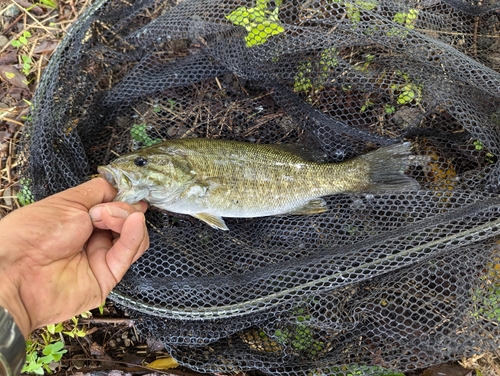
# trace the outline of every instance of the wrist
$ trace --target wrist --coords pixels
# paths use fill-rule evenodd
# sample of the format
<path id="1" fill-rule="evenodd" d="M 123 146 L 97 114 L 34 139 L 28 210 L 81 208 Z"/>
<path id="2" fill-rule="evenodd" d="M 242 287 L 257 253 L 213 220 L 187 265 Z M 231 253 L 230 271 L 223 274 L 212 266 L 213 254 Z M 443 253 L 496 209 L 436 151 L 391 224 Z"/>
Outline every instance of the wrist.
<path id="1" fill-rule="evenodd" d="M 27 338 L 31 330 L 31 324 L 29 316 L 25 308 L 17 288 L 7 281 L 4 281 L 4 278 L 0 278 L 0 310 L 2 309 L 1 307 L 5 308 L 13 318 L 14 321 L 21 332 L 24 338 Z"/>
<path id="2" fill-rule="evenodd" d="M 25 360 L 26 351 L 25 353 L 26 343 L 24 337 L 14 321 L 14 319 L 10 314 L 7 309 L 0 307 L 0 375 L 19 375 Z"/>

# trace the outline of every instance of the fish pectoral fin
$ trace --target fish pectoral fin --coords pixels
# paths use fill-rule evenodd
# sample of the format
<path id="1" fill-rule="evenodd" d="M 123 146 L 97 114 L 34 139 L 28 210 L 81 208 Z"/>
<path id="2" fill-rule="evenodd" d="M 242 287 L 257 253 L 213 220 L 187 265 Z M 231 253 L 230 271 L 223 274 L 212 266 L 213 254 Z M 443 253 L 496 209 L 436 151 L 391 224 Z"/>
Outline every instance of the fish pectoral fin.
<path id="1" fill-rule="evenodd" d="M 296 215 L 307 215 L 323 213 L 323 212 L 327 211 L 327 206 L 325 200 L 318 198 L 319 199 L 315 199 L 311 200 L 304 205 L 294 210 L 287 213 L 287 214 Z"/>
<path id="2" fill-rule="evenodd" d="M 207 213 L 198 213 L 194 214 L 190 214 L 194 217 L 206 223 L 213 228 L 227 231 L 229 230 L 226 225 L 223 219 L 219 216 L 212 215 Z"/>

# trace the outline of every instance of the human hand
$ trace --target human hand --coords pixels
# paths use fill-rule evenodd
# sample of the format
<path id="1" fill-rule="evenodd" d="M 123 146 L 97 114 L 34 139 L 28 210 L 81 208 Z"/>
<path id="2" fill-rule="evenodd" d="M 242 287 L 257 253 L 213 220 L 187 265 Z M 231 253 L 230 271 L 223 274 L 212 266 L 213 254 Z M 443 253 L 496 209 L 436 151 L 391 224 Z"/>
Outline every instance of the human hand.
<path id="1" fill-rule="evenodd" d="M 25 336 L 37 327 L 65 320 L 84 311 L 97 307 L 103 302 L 111 290 L 121 279 L 131 264 L 139 258 L 150 245 L 144 215 L 148 205 L 143 202 L 132 205 L 121 202 L 109 202 L 116 196 L 116 189 L 103 179 L 97 178 L 14 211 L 0 221 L 0 305 L 8 309 Z"/>

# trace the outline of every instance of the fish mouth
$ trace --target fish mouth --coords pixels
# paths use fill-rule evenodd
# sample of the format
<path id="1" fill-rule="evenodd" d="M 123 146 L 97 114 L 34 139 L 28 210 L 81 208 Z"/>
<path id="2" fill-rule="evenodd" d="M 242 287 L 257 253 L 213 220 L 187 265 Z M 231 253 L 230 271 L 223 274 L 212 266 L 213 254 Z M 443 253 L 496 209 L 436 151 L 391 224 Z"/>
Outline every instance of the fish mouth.
<path id="1" fill-rule="evenodd" d="M 118 189 L 118 177 L 113 170 L 106 166 L 99 166 L 97 170 L 101 176 L 103 178 L 116 188 Z"/>
<path id="2" fill-rule="evenodd" d="M 118 192 L 113 201 L 120 201 L 132 204 L 144 199 L 149 193 L 147 189 L 137 186 L 137 184 L 133 184 L 137 179 L 134 180 L 132 176 L 120 169 L 116 169 L 108 165 L 106 166 L 99 166 L 97 170 L 101 176 L 118 190 Z"/>

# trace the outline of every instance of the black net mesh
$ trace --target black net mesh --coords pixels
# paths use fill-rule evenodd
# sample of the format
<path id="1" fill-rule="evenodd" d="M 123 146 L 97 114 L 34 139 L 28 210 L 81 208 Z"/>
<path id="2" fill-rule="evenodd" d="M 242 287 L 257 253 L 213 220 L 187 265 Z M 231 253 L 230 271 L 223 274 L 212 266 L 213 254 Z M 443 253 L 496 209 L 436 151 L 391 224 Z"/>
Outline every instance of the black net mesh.
<path id="1" fill-rule="evenodd" d="M 100 166 L 127 152 L 171 138 L 202 137 L 261 143 L 295 143 L 314 150 L 321 161 L 341 161 L 402 140 L 411 141 L 413 158 L 407 173 L 420 183 L 420 191 L 372 195 L 337 195 L 326 198 L 329 210 L 321 215 L 226 219 L 229 232 L 215 230 L 191 218 L 152 208 L 146 213 L 152 247 L 129 271 L 110 298 L 128 308 L 142 334 L 161 340 L 180 363 L 202 372 L 232 372 L 256 369 L 275 374 L 379 374 L 418 368 L 495 349 L 499 346 L 500 263 L 499 238 L 500 116 L 500 4 L 494 1 L 286 0 L 185 0 L 178 3 L 154 0 L 101 0 L 94 4 L 71 30 L 53 57 L 36 95 L 31 126 L 25 131 L 22 149 L 24 191 L 39 199 L 85 181 Z"/>

